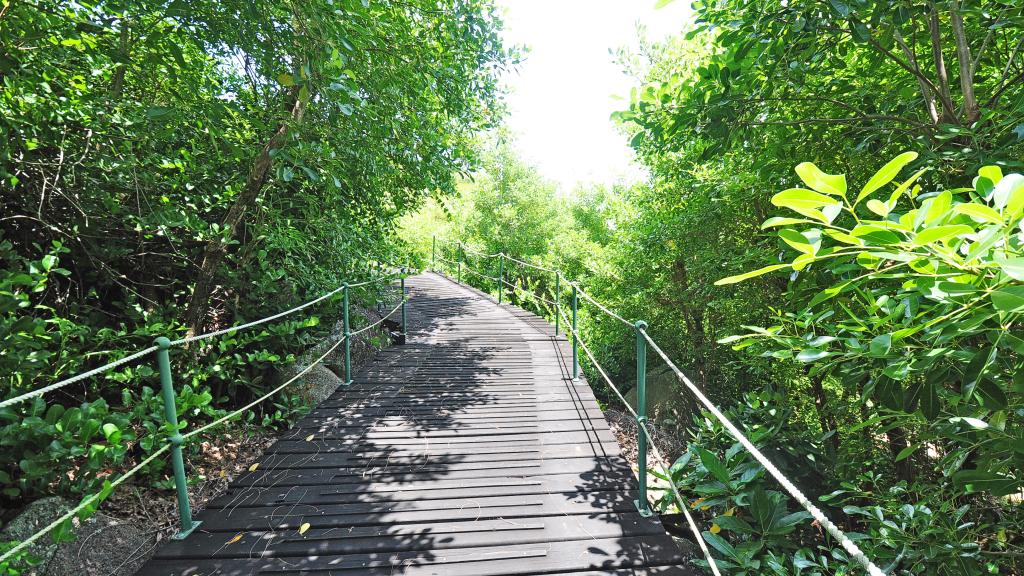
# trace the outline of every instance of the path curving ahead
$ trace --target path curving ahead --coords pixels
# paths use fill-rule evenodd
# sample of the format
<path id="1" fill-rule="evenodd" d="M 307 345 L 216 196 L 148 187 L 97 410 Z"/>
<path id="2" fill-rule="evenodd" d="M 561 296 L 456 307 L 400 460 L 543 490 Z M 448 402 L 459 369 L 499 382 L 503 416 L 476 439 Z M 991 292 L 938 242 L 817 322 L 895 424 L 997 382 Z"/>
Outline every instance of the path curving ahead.
<path id="1" fill-rule="evenodd" d="M 185 540 L 168 542 L 137 574 L 145 576 L 276 575 L 318 574 L 344 576 L 475 576 L 548 575 L 695 576 L 658 520 L 639 516 L 634 505 L 636 480 L 626 464 L 586 381 L 571 381 L 569 345 L 545 321 L 518 308 L 499 304 L 478 292 L 430 272 L 409 279 L 409 343 L 379 352 L 375 361 L 282 436 L 260 460 L 258 468 L 237 478 L 226 493 L 197 516 L 203 525 Z"/>

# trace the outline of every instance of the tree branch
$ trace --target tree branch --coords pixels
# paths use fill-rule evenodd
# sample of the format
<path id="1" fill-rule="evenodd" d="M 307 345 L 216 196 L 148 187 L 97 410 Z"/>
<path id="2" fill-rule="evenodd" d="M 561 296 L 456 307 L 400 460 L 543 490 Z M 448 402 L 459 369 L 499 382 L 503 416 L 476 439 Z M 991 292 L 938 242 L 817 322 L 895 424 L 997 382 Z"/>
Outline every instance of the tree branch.
<path id="1" fill-rule="evenodd" d="M 959 0 L 951 0 L 950 7 L 951 24 L 957 50 L 960 72 L 960 81 L 963 100 L 963 109 L 967 126 L 973 124 L 980 116 L 979 106 L 974 91 L 974 77 L 972 67 L 972 60 L 970 48 L 965 34 L 962 16 L 959 12 Z"/>

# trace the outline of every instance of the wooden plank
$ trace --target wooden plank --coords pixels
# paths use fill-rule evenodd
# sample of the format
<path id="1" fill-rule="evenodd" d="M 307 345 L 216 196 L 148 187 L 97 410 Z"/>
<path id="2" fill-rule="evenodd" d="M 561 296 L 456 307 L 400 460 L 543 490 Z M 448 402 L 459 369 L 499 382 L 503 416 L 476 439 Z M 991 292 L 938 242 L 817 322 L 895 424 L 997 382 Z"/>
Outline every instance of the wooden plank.
<path id="1" fill-rule="evenodd" d="M 227 492 L 196 515 L 203 525 L 185 540 L 165 543 L 138 574 L 166 576 L 327 574 L 361 576 L 560 576 L 695 576 L 657 519 L 640 517 L 635 508 L 635 477 L 624 459 L 586 380 L 569 380 L 569 344 L 539 318 L 429 274 L 410 279 L 410 343 L 380 351 L 370 366 L 355 375 L 353 386 L 342 387 L 273 443 L 255 467 L 232 481 Z"/>
<path id="2" fill-rule="evenodd" d="M 647 561 L 645 553 L 653 548 L 666 546 L 665 542 L 653 542 L 650 536 L 577 540 L 524 544 L 505 544 L 498 546 L 423 552 L 416 551 L 375 554 L 336 555 L 328 554 L 280 558 L 194 559 L 154 559 L 138 572 L 138 576 L 191 576 L 211 574 L 231 576 L 272 574 L 276 576 L 305 575 L 315 571 L 337 575 L 394 576 L 398 574 L 405 576 L 530 576 L 568 570 L 585 571 L 603 571 L 637 567 L 642 568 Z M 430 539 L 430 535 L 420 537 Z"/>

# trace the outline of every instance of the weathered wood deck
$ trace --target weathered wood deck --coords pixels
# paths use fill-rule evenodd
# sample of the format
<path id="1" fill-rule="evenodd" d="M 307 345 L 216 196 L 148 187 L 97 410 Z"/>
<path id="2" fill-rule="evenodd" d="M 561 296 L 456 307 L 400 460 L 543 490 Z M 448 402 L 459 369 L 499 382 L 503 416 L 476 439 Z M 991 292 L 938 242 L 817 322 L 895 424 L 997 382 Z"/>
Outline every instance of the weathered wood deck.
<path id="1" fill-rule="evenodd" d="M 430 273 L 409 279 L 409 343 L 384 350 L 354 381 L 321 404 L 268 450 L 256 471 L 237 478 L 229 491 L 197 516 L 203 525 L 185 540 L 166 543 L 138 574 L 155 576 L 275 574 L 502 576 L 535 574 L 692 576 L 658 519 L 642 518 L 635 509 L 635 481 L 586 382 L 570 380 L 571 348 L 545 321 L 510 305 L 501 306 L 477 292 Z M 304 522 L 312 526 L 300 535 Z"/>

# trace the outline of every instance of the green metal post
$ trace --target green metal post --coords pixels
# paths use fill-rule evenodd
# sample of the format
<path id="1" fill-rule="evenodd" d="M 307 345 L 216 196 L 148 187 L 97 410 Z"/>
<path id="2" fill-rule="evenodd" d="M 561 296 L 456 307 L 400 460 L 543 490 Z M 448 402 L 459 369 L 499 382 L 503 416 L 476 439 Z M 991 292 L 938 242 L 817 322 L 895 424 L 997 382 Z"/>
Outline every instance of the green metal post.
<path id="1" fill-rule="evenodd" d="M 555 303 L 555 336 L 558 336 L 560 327 L 560 281 L 561 275 L 560 271 L 556 271 Z"/>
<path id="2" fill-rule="evenodd" d="M 351 339 L 351 335 L 349 313 L 349 287 L 347 283 L 343 285 L 343 319 L 344 343 L 344 365 L 345 379 L 343 385 L 347 386 L 352 384 L 351 357 L 350 349 Z"/>
<path id="3" fill-rule="evenodd" d="M 572 369 L 573 381 L 578 380 L 579 376 L 578 348 L 577 325 L 578 299 L 578 290 L 576 285 L 572 283 L 572 314 L 571 318 L 572 322 Z"/>
<path id="4" fill-rule="evenodd" d="M 458 268 L 457 283 L 461 284 L 462 261 L 463 257 L 463 253 L 461 243 L 459 243 L 457 247 L 457 254 Z"/>
<path id="5" fill-rule="evenodd" d="M 431 271 L 436 272 L 436 236 L 432 236 L 432 248 L 431 267 Z"/>
<path id="6" fill-rule="evenodd" d="M 637 457 L 638 475 L 638 498 L 635 503 L 640 514 L 645 517 L 653 515 L 647 497 L 647 438 L 644 428 L 647 422 L 646 391 L 646 342 L 643 332 L 648 325 L 642 321 L 637 321 L 635 324 L 636 336 L 637 382 L 637 409 L 638 435 L 637 441 L 638 451 Z"/>
<path id="7" fill-rule="evenodd" d="M 405 270 L 403 270 L 403 274 L 401 278 L 401 296 L 402 300 L 401 307 L 402 337 L 402 342 L 404 345 L 407 341 L 408 332 L 407 327 L 408 327 L 406 306 L 405 275 L 404 276 Z"/>
<path id="8" fill-rule="evenodd" d="M 180 540 L 185 538 L 201 524 L 192 519 L 187 487 L 187 478 L 185 473 L 183 456 L 181 447 L 185 441 L 180 433 L 177 420 L 175 395 L 169 359 L 170 340 L 164 337 L 158 337 L 154 343 L 159 347 L 156 353 L 165 411 L 165 418 L 170 428 L 173 432 L 169 438 L 173 473 L 177 495 L 179 514 L 181 524 L 180 529 L 172 538 Z"/>
<path id="9" fill-rule="evenodd" d="M 498 289 L 498 301 L 500 305 L 503 300 L 503 287 L 504 281 L 503 270 L 504 254 L 499 252 L 499 266 Z"/>

